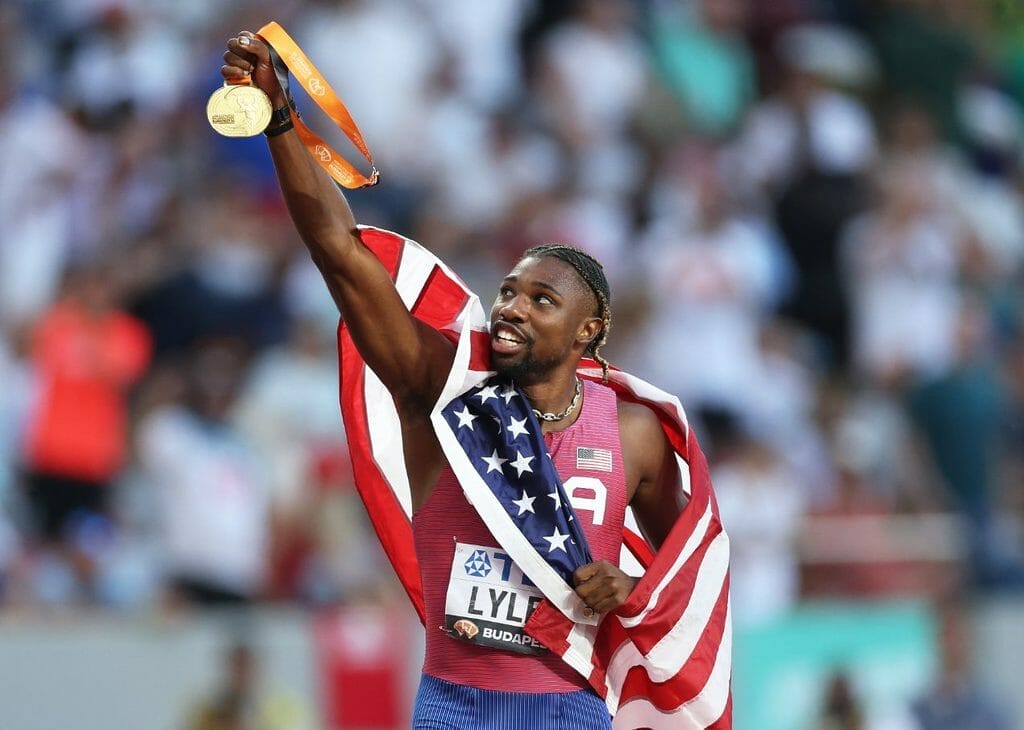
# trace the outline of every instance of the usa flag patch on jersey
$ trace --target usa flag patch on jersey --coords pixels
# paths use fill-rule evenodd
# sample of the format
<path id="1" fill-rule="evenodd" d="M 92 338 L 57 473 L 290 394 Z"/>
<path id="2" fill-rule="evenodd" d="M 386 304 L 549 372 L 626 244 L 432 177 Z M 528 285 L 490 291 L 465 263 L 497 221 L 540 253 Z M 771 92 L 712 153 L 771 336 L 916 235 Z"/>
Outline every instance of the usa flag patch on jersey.
<path id="1" fill-rule="evenodd" d="M 577 447 L 576 465 L 578 469 L 584 469 L 609 472 L 613 472 L 612 463 L 612 452 L 607 449 L 584 447 Z"/>

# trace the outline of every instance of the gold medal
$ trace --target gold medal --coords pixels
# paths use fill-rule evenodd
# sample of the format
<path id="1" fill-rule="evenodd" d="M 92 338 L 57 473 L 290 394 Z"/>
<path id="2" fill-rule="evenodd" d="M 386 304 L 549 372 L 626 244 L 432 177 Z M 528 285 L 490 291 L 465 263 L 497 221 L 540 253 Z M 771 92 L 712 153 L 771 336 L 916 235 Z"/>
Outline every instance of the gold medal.
<path id="1" fill-rule="evenodd" d="M 225 83 L 223 87 L 216 90 L 210 97 L 207 104 L 207 113 L 208 121 L 216 132 L 227 137 L 250 137 L 262 133 L 269 123 L 273 112 L 272 104 L 267 94 L 260 89 L 247 83 L 243 84 L 233 84 Z"/>

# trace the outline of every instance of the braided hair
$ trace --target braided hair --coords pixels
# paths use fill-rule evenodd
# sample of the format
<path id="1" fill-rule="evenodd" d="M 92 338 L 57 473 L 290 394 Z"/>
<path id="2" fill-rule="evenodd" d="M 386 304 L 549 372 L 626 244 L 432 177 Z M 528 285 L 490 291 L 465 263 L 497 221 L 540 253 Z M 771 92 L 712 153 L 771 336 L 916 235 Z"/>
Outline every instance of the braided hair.
<path id="1" fill-rule="evenodd" d="M 600 350 L 606 343 L 611 324 L 610 287 L 601 263 L 590 254 L 578 248 L 564 244 L 550 243 L 536 246 L 527 250 L 521 258 L 536 257 L 553 257 L 570 264 L 593 292 L 598 302 L 598 315 L 602 320 L 602 329 L 596 338 L 589 343 L 587 350 L 600 365 L 603 373 L 603 380 L 607 380 L 609 362 L 600 354 Z"/>

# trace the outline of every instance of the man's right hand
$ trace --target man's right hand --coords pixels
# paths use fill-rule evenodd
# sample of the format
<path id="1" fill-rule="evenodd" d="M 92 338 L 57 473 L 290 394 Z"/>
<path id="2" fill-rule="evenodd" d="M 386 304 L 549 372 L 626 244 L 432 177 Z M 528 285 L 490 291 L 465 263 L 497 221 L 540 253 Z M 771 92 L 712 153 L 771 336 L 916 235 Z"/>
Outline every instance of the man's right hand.
<path id="1" fill-rule="evenodd" d="M 269 45 L 257 35 L 248 31 L 241 31 L 238 35 L 229 39 L 227 43 L 227 49 L 223 55 L 224 63 L 220 71 L 226 81 L 237 82 L 249 76 L 252 84 L 267 93 L 275 109 L 287 105 L 287 99 L 275 72 L 271 59 Z"/>

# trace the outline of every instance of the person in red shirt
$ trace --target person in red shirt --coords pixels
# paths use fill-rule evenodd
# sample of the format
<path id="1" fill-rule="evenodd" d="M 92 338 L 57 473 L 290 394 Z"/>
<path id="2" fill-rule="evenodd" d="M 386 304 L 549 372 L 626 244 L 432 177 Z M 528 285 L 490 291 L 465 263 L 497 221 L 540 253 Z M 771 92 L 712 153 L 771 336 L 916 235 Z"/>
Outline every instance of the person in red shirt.
<path id="1" fill-rule="evenodd" d="M 118 474 L 126 458 L 128 438 L 127 396 L 129 387 L 147 370 L 151 355 L 151 337 L 142 323 L 116 307 L 116 289 L 108 272 L 99 266 L 91 265 L 70 271 L 61 297 L 40 319 L 31 334 L 31 359 L 37 386 L 28 421 L 22 459 L 27 496 L 37 536 L 44 544 L 73 547 L 75 527 L 87 516 L 106 513 L 109 482 Z M 86 574 L 91 565 L 76 553 L 74 565 Z"/>

